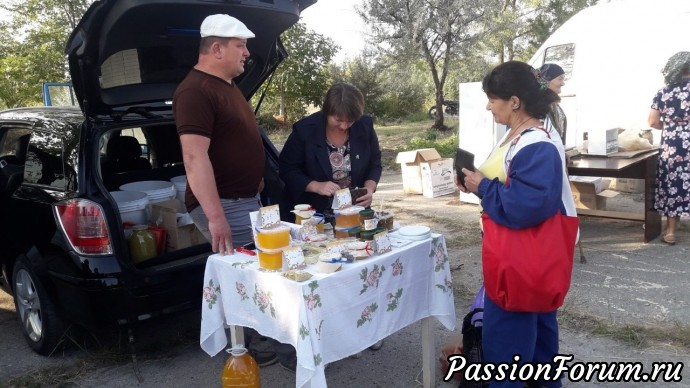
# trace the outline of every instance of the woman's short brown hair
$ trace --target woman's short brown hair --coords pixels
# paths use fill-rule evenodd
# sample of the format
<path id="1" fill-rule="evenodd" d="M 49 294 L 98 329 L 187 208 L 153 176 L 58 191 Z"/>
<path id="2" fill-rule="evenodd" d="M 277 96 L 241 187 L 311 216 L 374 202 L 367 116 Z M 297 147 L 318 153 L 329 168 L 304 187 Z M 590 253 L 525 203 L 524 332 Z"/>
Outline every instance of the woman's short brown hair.
<path id="1" fill-rule="evenodd" d="M 354 122 L 358 120 L 363 115 L 364 109 L 364 98 L 360 90 L 352 84 L 346 83 L 336 83 L 330 87 L 326 94 L 322 108 L 323 113 L 327 116 L 331 115 L 347 119 Z"/>

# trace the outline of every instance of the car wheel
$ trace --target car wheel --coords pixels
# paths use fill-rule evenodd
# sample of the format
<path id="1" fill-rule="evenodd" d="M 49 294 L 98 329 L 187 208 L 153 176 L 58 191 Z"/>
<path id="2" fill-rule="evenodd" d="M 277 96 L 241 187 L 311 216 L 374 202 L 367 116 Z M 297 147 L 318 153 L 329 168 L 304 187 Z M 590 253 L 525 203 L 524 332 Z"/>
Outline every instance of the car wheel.
<path id="1" fill-rule="evenodd" d="M 43 355 L 50 355 L 56 348 L 63 334 L 64 324 L 58 313 L 55 305 L 48 295 L 44 286 L 26 257 L 20 256 L 15 264 L 13 273 L 14 297 L 17 315 L 22 328 L 22 332 L 30 347 L 36 352 Z"/>

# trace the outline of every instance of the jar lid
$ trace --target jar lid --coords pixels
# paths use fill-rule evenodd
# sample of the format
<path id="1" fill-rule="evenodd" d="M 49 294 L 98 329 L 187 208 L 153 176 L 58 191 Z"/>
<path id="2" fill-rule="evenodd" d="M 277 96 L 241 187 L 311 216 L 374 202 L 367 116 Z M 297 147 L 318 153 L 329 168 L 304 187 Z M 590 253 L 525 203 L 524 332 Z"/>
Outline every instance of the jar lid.
<path id="1" fill-rule="evenodd" d="M 363 210 L 362 210 L 358 213 L 362 216 L 369 216 L 373 217 L 375 212 L 374 211 L 373 209 L 365 209 Z"/>
<path id="2" fill-rule="evenodd" d="M 277 226 L 270 228 L 258 228 L 258 232 L 266 234 L 272 234 L 279 233 L 287 231 L 289 231 L 289 227 L 285 225 L 277 225 Z"/>
<path id="3" fill-rule="evenodd" d="M 139 224 L 132 226 L 132 228 L 133 231 L 148 230 L 148 225 L 142 224 Z"/>
<path id="4" fill-rule="evenodd" d="M 364 239 L 373 239 L 373 236 L 379 231 L 376 229 L 372 230 L 362 231 L 360 233 L 360 237 Z"/>
<path id="5" fill-rule="evenodd" d="M 348 207 L 342 209 L 336 210 L 335 214 L 338 215 L 348 215 L 357 214 L 361 211 L 365 209 L 363 206 L 355 205 Z"/>

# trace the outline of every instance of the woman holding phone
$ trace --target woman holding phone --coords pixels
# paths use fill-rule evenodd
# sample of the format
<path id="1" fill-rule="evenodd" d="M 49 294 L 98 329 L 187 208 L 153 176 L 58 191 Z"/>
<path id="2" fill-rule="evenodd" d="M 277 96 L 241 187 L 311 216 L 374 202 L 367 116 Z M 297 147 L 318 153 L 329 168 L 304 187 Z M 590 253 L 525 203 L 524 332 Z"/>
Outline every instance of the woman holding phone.
<path id="1" fill-rule="evenodd" d="M 310 204 L 316 211 L 321 213 L 330 208 L 333 196 L 337 190 L 347 188 L 353 189 L 358 188 L 364 189 L 354 201 L 355 205 L 369 207 L 382 173 L 381 153 L 372 118 L 363 114 L 364 110 L 364 99 L 362 93 L 353 85 L 346 83 L 336 83 L 328 90 L 321 110 L 295 123 L 293 129 L 280 154 L 280 176 L 286 185 L 286 198 L 281 205 L 291 209 L 297 204 Z"/>

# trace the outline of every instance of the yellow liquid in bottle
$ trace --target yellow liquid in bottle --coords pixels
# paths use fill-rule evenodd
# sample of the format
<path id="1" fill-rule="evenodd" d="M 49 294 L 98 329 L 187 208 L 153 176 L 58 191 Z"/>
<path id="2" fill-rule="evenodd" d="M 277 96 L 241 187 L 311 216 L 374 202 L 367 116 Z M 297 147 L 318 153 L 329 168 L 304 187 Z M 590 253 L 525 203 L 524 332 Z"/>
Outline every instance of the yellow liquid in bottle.
<path id="1" fill-rule="evenodd" d="M 261 388 L 259 367 L 256 362 L 242 345 L 237 345 L 228 351 L 231 355 L 226 361 L 223 370 L 221 380 L 223 388 L 237 387 L 244 388 Z"/>

